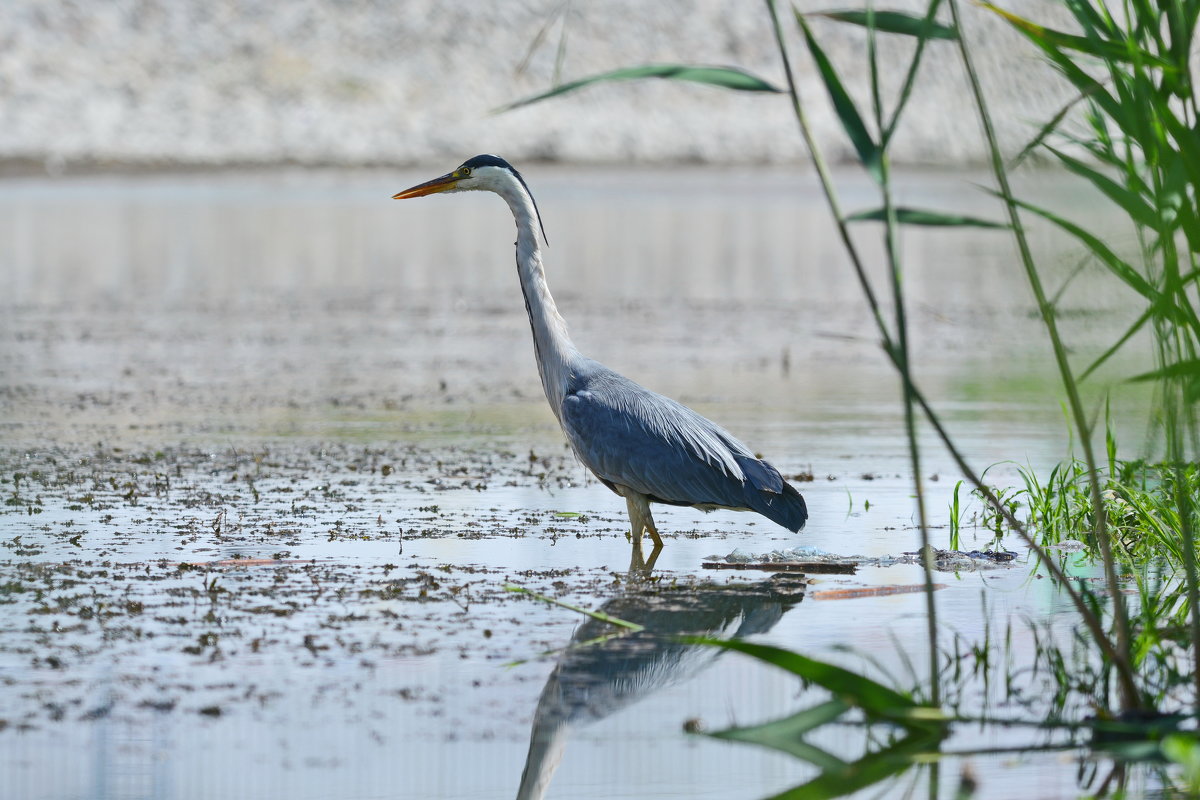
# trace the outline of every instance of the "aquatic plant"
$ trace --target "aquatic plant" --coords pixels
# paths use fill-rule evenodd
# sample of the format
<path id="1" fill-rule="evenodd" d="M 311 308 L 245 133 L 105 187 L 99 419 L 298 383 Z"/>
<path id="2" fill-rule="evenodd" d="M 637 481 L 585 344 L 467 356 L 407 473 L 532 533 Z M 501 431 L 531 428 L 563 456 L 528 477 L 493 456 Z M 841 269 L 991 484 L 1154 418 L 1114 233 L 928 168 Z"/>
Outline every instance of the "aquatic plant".
<path id="1" fill-rule="evenodd" d="M 1081 374 L 1089 375 L 1147 326 L 1153 334 L 1156 369 L 1129 378 L 1134 381 L 1154 381 L 1156 392 L 1155 417 L 1162 438 L 1164 462 L 1157 474 L 1169 488 L 1169 501 L 1150 504 L 1162 512 L 1174 506 L 1173 529 L 1149 525 L 1173 562 L 1182 566 L 1188 608 L 1193 666 L 1200 656 L 1200 594 L 1196 563 L 1197 499 L 1188 458 L 1197 454 L 1196 400 L 1200 398 L 1200 317 L 1195 289 L 1198 277 L 1196 254 L 1200 249 L 1200 197 L 1200 138 L 1195 125 L 1200 118 L 1189 60 L 1200 14 L 1200 2 L 1123 3 L 1114 12 L 1103 0 L 1065 2 L 1081 34 L 1071 34 L 1047 28 L 996 7 L 987 6 L 1021 32 L 1073 86 L 1086 109 L 1084 134 L 1066 128 L 1062 114 L 1048 122 L 1024 150 L 1038 146 L 1120 208 L 1135 230 L 1141 251 L 1135 264 L 1120 257 L 1098 235 L 1028 203 L 1019 204 L 1076 237 L 1096 261 L 1145 303 L 1145 310 L 1131 326 Z M 1127 657 L 1132 652 L 1121 598 L 1115 588 L 1115 567 L 1098 464 L 1090 449 L 1091 434 L 1064 352 L 1060 360 L 1087 466 L 1095 538 L 1108 572 L 1118 630 Z M 1057 139 L 1087 153 L 1087 162 L 1050 143 Z M 1110 477 L 1115 477 L 1115 440 L 1109 435 Z M 1193 667 L 1196 707 L 1200 710 L 1200 672 Z M 1010 212 L 1015 218 L 1018 201 L 1005 191 Z M 993 142 L 993 160 L 1000 175 L 1004 171 Z M 1033 282 L 1036 270 L 1022 253 Z"/>

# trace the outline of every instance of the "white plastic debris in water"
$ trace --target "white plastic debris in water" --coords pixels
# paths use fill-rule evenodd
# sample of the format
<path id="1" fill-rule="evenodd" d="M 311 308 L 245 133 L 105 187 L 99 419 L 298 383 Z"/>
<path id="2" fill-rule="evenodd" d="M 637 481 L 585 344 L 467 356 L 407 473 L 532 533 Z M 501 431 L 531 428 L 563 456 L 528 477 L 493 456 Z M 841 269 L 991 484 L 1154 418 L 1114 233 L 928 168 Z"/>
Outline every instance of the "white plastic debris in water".
<path id="1" fill-rule="evenodd" d="M 792 562 L 819 559 L 828 559 L 834 555 L 813 546 L 799 546 L 791 549 L 782 549 L 760 554 L 749 553 L 739 548 L 725 556 L 712 558 L 707 560 L 722 560 L 728 563 L 743 563 L 760 562 L 764 563 L 785 562 Z"/>
<path id="2" fill-rule="evenodd" d="M 792 558 L 798 560 L 806 558 L 823 557 L 834 555 L 831 553 L 812 546 L 798 546 L 788 551 L 784 551 L 790 554 Z"/>

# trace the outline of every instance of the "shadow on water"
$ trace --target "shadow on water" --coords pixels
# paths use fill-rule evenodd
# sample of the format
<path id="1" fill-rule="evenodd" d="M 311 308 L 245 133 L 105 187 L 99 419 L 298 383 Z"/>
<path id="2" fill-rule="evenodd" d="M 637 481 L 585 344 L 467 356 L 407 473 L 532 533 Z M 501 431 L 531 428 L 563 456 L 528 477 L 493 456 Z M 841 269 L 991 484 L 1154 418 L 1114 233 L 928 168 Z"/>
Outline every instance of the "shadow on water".
<path id="1" fill-rule="evenodd" d="M 545 797 L 552 778 L 562 758 L 572 729 L 607 717 L 666 687 L 686 682 L 711 665 L 722 654 L 720 650 L 681 641 L 682 636 L 744 637 L 768 632 L 803 599 L 808 582 L 803 575 L 779 575 L 753 584 L 701 586 L 678 592 L 663 589 L 642 580 L 628 584 L 624 592 L 603 604 L 601 614 L 641 626 L 644 630 L 614 634 L 613 626 L 597 617 L 580 624 L 545 684 L 535 712 L 528 753 L 517 796 L 518 800 L 534 800 Z"/>

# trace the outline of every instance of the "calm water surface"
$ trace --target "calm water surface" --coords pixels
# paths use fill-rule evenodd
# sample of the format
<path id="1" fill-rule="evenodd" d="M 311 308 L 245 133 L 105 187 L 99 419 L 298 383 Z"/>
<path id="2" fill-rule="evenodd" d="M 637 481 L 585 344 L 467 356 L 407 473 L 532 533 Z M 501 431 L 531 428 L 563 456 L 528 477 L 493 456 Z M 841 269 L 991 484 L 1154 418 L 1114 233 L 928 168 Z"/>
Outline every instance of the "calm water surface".
<path id="1" fill-rule="evenodd" d="M 672 632 L 735 633 L 867 669 L 906 688 L 923 672 L 924 599 L 917 592 L 848 600 L 820 599 L 821 589 L 920 583 L 915 566 L 873 567 L 799 586 L 764 574 L 704 571 L 704 557 L 806 544 L 834 553 L 881 556 L 916 550 L 915 510 L 896 386 L 810 176 L 786 171 L 562 170 L 526 170 L 545 216 L 548 278 L 581 350 L 716 419 L 801 483 L 812 518 L 800 537 L 746 515 L 663 508 L 655 517 L 671 535 L 648 580 L 631 573 L 623 505 L 570 458 L 541 395 L 511 256 L 511 217 L 495 197 L 467 195 L 395 204 L 389 195 L 430 175 L 392 171 L 28 179 L 0 182 L 0 493 L 15 500 L 0 512 L 0 584 L 9 584 L 0 625 L 0 768 L 7 796 L 27 798 L 496 798 L 521 797 L 761 798 L 812 779 L 813 768 L 786 756 L 683 733 L 685 720 L 713 729 L 768 720 L 821 699 L 783 674 L 739 656 L 695 652 L 654 637 L 539 659 L 595 632 L 576 614 L 503 592 L 506 581 Z M 1008 240 L 1002 233 L 910 230 L 903 238 L 917 374 L 971 460 L 1002 484 L 1016 481 L 1016 466 L 1049 467 L 1069 451 L 1051 365 Z M 938 576 L 942 625 L 971 639 L 1012 618 L 1018 649 L 1029 642 L 1023 616 L 1074 625 L 1063 599 L 1024 567 Z M 1077 754 L 968 759 L 984 797 L 1077 797 Z M 1132 314 L 1101 275 L 1083 272 L 1063 308 L 1078 356 L 1099 352 Z M 907 175 L 903 203 L 999 218 L 998 209 L 962 175 Z M 947 504 L 959 475 L 926 430 L 922 463 L 936 543 L 946 545 Z M 1080 216 L 1101 214 L 1062 179 L 1038 179 L 1027 190 Z M 812 742 L 849 760 L 865 746 L 861 729 L 836 727 L 815 733 Z M 1063 276 L 1075 267 L 1065 242 L 1035 228 L 1038 253 Z M 947 750 L 1020 742 L 1014 733 L 958 734 Z M 1138 398 L 1116 395 L 1122 425 L 1139 441 Z M 869 207 L 868 186 L 849 175 L 848 208 Z M 180 570 L 178 564 L 262 558 L 273 563 Z M 950 757 L 939 773 L 949 797 L 965 762 Z M 890 797 L 929 780 L 924 773 L 892 785 Z M 989 544 L 967 515 L 967 546 Z"/>

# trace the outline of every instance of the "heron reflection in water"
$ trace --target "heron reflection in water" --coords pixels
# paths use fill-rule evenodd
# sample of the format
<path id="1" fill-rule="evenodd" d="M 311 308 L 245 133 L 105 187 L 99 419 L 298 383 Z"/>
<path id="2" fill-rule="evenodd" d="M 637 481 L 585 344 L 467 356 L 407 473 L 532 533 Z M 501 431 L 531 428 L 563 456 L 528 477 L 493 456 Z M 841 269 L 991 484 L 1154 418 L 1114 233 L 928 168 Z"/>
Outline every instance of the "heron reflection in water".
<path id="1" fill-rule="evenodd" d="M 716 648 L 682 643 L 676 638 L 685 634 L 723 637 L 743 637 L 767 632 L 792 608 L 803 599 L 806 583 L 804 576 L 793 573 L 750 584 L 711 585 L 681 590 L 645 589 L 635 584 L 628 593 L 603 604 L 602 613 L 642 625 L 646 630 L 609 639 L 603 637 L 614 632 L 613 626 L 592 618 L 580 625 L 546 682 L 535 711 L 528 754 L 516 800 L 536 800 L 543 797 L 561 760 L 571 729 L 602 719 L 670 685 L 684 682 L 711 664 L 723 651 Z"/>
<path id="2" fill-rule="evenodd" d="M 495 192 L 509 204 L 517 226 L 516 257 L 518 273 L 532 330 L 539 373 L 548 402 L 577 457 L 605 485 L 626 500 L 634 546 L 639 548 L 643 532 L 648 533 L 656 549 L 663 545 L 651 513 L 650 503 L 757 512 L 796 533 L 808 519 L 805 500 L 772 466 L 721 427 L 675 401 L 647 389 L 582 354 L 574 346 L 547 286 L 538 234 L 545 235 L 537 205 L 521 174 L 502 158 L 482 154 L 468 160 L 452 172 L 393 195 L 396 200 L 441 193 L 478 190 Z"/>

